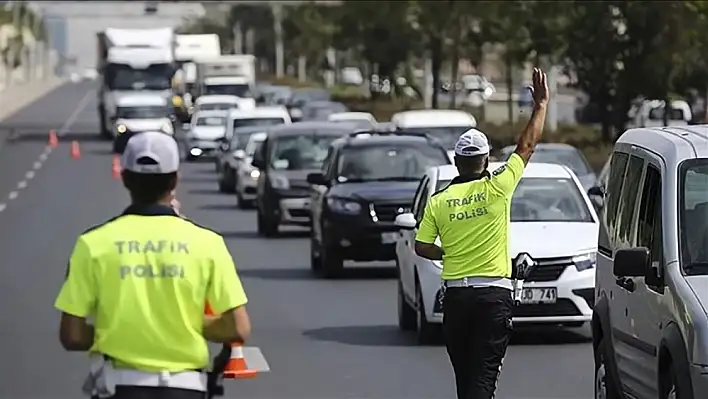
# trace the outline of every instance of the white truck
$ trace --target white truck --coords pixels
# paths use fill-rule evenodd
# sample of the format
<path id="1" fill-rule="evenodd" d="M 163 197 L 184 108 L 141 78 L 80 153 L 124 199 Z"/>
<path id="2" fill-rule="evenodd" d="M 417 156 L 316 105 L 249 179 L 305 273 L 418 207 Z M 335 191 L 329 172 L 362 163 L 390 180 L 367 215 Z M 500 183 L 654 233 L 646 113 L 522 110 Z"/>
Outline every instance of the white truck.
<path id="1" fill-rule="evenodd" d="M 153 92 L 170 99 L 172 94 L 171 86 L 175 68 L 175 36 L 173 28 L 131 29 L 108 28 L 97 34 L 98 44 L 98 61 L 97 70 L 99 74 L 98 109 L 101 135 L 109 138 L 113 136 L 118 99 L 139 92 Z"/>
<path id="2" fill-rule="evenodd" d="M 233 95 L 242 98 L 253 99 L 253 91 L 256 79 L 255 72 L 255 57 L 252 55 L 225 55 L 200 61 L 197 66 L 197 80 L 198 84 L 197 91 L 198 95 Z"/>
<path id="3" fill-rule="evenodd" d="M 218 34 L 185 34 L 187 35 L 176 35 L 176 45 L 175 56 L 177 68 L 173 82 L 173 89 L 175 93 L 173 104 L 178 117 L 184 122 L 188 122 L 190 119 L 189 110 L 192 105 L 192 98 L 195 92 L 197 77 L 197 64 L 200 60 L 218 58 L 221 54 L 221 48 Z"/>

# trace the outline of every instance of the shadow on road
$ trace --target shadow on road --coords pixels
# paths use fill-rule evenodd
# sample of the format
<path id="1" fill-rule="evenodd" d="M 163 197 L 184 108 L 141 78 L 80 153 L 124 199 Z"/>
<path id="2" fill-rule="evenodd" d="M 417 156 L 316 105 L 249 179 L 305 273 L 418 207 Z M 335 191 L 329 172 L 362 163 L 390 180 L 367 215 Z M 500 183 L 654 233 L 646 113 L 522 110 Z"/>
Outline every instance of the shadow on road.
<path id="1" fill-rule="evenodd" d="M 321 278 L 317 276 L 308 268 L 251 269 L 239 270 L 239 274 L 243 276 L 268 280 L 316 280 L 320 279 L 324 282 L 330 282 L 354 280 L 388 279 L 395 277 L 396 273 L 395 269 L 384 267 L 368 267 L 364 268 L 346 267 L 339 278 L 328 280 Z"/>
<path id="2" fill-rule="evenodd" d="M 84 150 L 82 151 L 88 154 L 95 155 L 106 156 L 110 156 L 114 155 L 110 144 L 108 144 L 106 148 L 100 148 L 102 149 L 95 148 Z"/>
<path id="3" fill-rule="evenodd" d="M 389 325 L 379 325 L 377 326 L 353 326 L 327 327 L 305 331 L 303 335 L 316 340 L 359 346 L 419 346 L 415 341 L 414 334 L 400 331 L 397 326 Z M 570 330 L 560 329 L 541 329 L 535 330 L 523 329 L 514 333 L 510 345 L 516 346 L 529 345 L 554 345 L 586 343 L 591 339 Z M 442 337 L 433 345 L 445 345 Z"/>
<path id="4" fill-rule="evenodd" d="M 220 233 L 224 239 L 263 239 L 256 231 L 222 231 Z"/>
<path id="5" fill-rule="evenodd" d="M 356 326 L 326 327 L 304 331 L 303 335 L 309 338 L 320 341 L 334 342 L 342 344 L 358 346 L 387 346 L 391 347 L 402 346 L 416 346 L 413 334 L 406 334 L 400 331 L 397 326 L 385 325 L 377 325 L 375 326 Z"/>
<path id="6" fill-rule="evenodd" d="M 180 182 L 187 183 L 207 183 L 211 182 L 216 183 L 217 180 L 215 175 L 213 174 L 209 177 L 205 175 L 199 176 L 192 176 L 188 175 L 184 176 L 180 176 Z"/>
<path id="7" fill-rule="evenodd" d="M 49 140 L 49 128 L 45 131 L 30 131 L 16 130 L 4 131 L 0 126 L 0 137 L 4 138 L 7 143 L 47 143 Z M 59 143 L 68 143 L 73 141 L 84 142 L 104 142 L 110 148 L 110 142 L 96 133 L 89 131 L 76 131 L 64 134 L 58 137 Z"/>
<path id="8" fill-rule="evenodd" d="M 230 210 L 234 210 L 238 209 L 236 204 L 232 204 L 207 204 L 199 206 L 199 209 L 204 210 L 211 211 Z M 206 193 L 201 193 L 204 194 L 212 194 L 212 192 L 208 192 Z M 191 191 L 190 191 L 190 193 L 195 193 Z"/>
<path id="9" fill-rule="evenodd" d="M 188 193 L 192 194 L 209 195 L 220 195 L 223 194 L 219 192 L 218 189 L 214 188 L 209 189 L 205 188 L 200 188 L 202 189 L 190 189 L 189 188 Z M 185 181 L 182 178 L 181 181 Z"/>

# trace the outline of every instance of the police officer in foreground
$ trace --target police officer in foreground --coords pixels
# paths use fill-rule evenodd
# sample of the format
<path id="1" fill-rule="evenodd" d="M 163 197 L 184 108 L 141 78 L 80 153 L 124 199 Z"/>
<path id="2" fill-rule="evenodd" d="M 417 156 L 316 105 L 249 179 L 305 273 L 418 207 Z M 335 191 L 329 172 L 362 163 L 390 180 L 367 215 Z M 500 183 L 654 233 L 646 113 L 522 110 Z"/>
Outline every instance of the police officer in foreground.
<path id="1" fill-rule="evenodd" d="M 442 277 L 444 286 L 443 313 L 443 331 L 450 360 L 455 374 L 458 399 L 493 399 L 512 328 L 512 266 L 508 243 L 511 199 L 525 167 L 542 135 L 549 95 L 545 73 L 535 68 L 531 90 L 534 103 L 531 118 L 518 140 L 516 149 L 507 162 L 491 174 L 487 171 L 490 147 L 486 135 L 475 129 L 471 129 L 460 136 L 455 148 L 455 161 L 459 174 L 447 187 L 433 196 L 428 203 L 416 237 L 415 250 L 418 255 L 427 259 L 443 261 Z M 442 248 L 434 244 L 436 236 L 440 237 Z"/>
<path id="2" fill-rule="evenodd" d="M 94 397 L 144 399 L 154 398 L 177 399 L 200 399 L 205 397 L 207 381 L 205 371 L 209 364 L 207 341 L 222 343 L 245 341 L 250 333 L 250 322 L 245 306 L 247 299 L 224 240 L 219 234 L 179 216 L 171 205 L 178 180 L 179 154 L 177 144 L 171 136 L 157 132 L 144 132 L 130 138 L 122 158 L 122 179 L 133 201 L 120 215 L 81 234 L 76 243 L 69 262 L 66 279 L 54 306 L 61 311 L 60 342 L 67 351 L 89 351 L 92 356 L 91 370 L 84 387 L 85 393 Z M 217 316 L 206 318 L 203 314 L 207 301 Z"/>

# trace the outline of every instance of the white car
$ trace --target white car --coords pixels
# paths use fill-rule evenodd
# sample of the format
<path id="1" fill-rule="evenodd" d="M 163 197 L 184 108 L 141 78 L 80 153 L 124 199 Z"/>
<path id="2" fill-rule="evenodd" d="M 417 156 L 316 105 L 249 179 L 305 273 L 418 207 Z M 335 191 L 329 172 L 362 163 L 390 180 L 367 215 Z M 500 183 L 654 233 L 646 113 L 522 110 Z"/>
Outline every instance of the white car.
<path id="1" fill-rule="evenodd" d="M 192 118 L 188 131 L 185 136 L 186 140 L 187 160 L 191 160 L 215 156 L 218 149 L 225 138 L 226 126 L 226 118 L 229 111 L 223 110 L 212 110 L 206 111 L 202 110 L 195 113 Z"/>
<path id="2" fill-rule="evenodd" d="M 437 138 L 448 151 L 450 157 L 454 162 L 454 146 L 459 136 L 467 130 L 477 126 L 477 121 L 472 115 L 464 111 L 454 110 L 424 109 L 426 110 L 413 110 L 398 112 L 392 116 L 391 121 L 396 130 L 403 130 L 411 132 L 425 133 Z"/>
<path id="3" fill-rule="evenodd" d="M 524 284 L 526 301 L 514 309 L 514 323 L 552 324 L 578 327 L 591 320 L 594 297 L 595 257 L 599 227 L 598 218 L 590 201 L 575 175 L 565 166 L 532 162 L 527 167 L 512 199 L 511 212 L 510 253 L 513 258 L 522 253 L 528 253 L 538 264 Z M 417 330 L 419 343 L 429 342 L 437 335 L 442 318 L 440 297 L 442 262 L 428 260 L 415 255 L 414 248 L 417 221 L 421 220 L 425 206 L 432 195 L 448 185 L 458 173 L 455 166 L 447 165 L 429 169 L 422 179 L 415 197 L 411 213 L 401 214 L 396 219 L 396 225 L 402 228 L 396 246 L 398 274 L 398 313 L 399 325 L 402 330 Z M 489 170 L 494 170 L 504 163 L 490 163 Z"/>
<path id="4" fill-rule="evenodd" d="M 251 126 L 261 126 L 265 129 L 272 126 L 292 123 L 290 115 L 286 108 L 281 106 L 265 106 L 247 110 L 237 109 L 230 110 L 226 121 L 226 136 L 229 140 L 234 134 L 234 130 L 242 127 Z"/>
<path id="5" fill-rule="evenodd" d="M 329 115 L 328 120 L 332 122 L 349 122 L 354 123 L 359 126 L 363 129 L 373 129 L 377 127 L 378 123 L 376 119 L 371 113 L 365 112 L 338 112 Z"/>
<path id="6" fill-rule="evenodd" d="M 236 182 L 236 193 L 239 207 L 245 209 L 253 207 L 256 197 L 257 191 L 256 191 L 258 179 L 260 175 L 260 171 L 252 165 L 252 157 L 265 140 L 268 134 L 264 133 L 255 133 L 250 135 L 244 151 L 244 161 L 239 163 Z"/>
<path id="7" fill-rule="evenodd" d="M 231 95 L 202 95 L 196 99 L 195 104 L 196 111 L 205 110 L 219 110 L 242 109 L 252 109 L 256 107 L 255 99 L 249 98 L 242 98 Z"/>

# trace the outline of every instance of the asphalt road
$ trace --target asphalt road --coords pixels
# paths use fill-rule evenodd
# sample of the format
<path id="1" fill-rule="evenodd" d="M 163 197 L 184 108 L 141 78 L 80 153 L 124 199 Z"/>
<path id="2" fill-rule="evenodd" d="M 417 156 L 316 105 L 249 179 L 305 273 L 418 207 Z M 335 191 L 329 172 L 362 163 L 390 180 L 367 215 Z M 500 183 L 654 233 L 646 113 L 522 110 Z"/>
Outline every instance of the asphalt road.
<path id="1" fill-rule="evenodd" d="M 256 236 L 254 212 L 236 210 L 234 196 L 218 195 L 212 164 L 185 164 L 178 192 L 186 215 L 223 233 L 235 258 L 250 300 L 248 304 L 254 328 L 251 346 L 258 347 L 267 360 L 271 370 L 251 380 L 228 383 L 227 397 L 253 399 L 441 399 L 454 397 L 452 374 L 443 346 L 417 347 L 412 338 L 396 330 L 396 290 L 390 269 L 383 267 L 353 269 L 346 278 L 333 281 L 315 279 L 309 274 L 307 232 L 293 230 L 281 238 L 267 240 Z M 0 319 L 2 327 L 0 346 L 0 398 L 26 399 L 61 399 L 78 397 L 87 366 L 85 355 L 64 353 L 58 342 L 58 313 L 51 307 L 64 277 L 67 259 L 78 233 L 120 212 L 128 202 L 120 182 L 111 178 L 110 144 L 96 139 L 95 97 L 90 83 L 64 85 L 0 124 L 0 170 L 0 252 L 3 256 L 0 271 Z M 591 350 L 586 329 L 580 333 L 565 331 L 519 331 L 509 349 L 498 391 L 500 399 L 583 399 L 592 397 L 593 371 Z M 45 150 L 48 129 L 60 130 L 60 145 L 52 151 Z M 72 160 L 70 151 L 72 139 L 80 144 L 81 158 Z M 9 128 L 14 128 L 14 135 L 8 136 Z"/>

